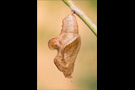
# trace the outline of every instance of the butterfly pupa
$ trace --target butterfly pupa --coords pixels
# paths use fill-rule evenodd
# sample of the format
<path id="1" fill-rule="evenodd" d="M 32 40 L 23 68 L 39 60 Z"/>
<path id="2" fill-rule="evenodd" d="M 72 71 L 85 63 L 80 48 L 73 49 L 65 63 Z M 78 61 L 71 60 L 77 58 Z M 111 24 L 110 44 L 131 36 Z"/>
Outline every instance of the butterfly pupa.
<path id="1" fill-rule="evenodd" d="M 73 10 L 69 15 L 64 18 L 62 22 L 63 23 L 62 26 L 61 33 L 57 36 L 55 38 L 51 38 L 48 43 L 48 47 L 52 50 L 55 50 L 55 48 L 58 52 L 55 58 L 54 57 L 54 62 L 57 68 L 62 72 L 63 72 L 64 76 L 67 78 L 72 78 L 72 75 L 74 68 L 76 58 L 79 51 L 80 50 L 81 40 L 78 30 L 78 24 L 75 16 Z"/>

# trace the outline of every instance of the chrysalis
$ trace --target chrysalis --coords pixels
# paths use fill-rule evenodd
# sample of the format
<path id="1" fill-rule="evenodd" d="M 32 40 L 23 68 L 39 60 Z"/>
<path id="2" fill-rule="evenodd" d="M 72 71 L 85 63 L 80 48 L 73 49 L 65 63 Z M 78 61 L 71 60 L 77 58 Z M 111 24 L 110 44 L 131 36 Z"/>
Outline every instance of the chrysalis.
<path id="1" fill-rule="evenodd" d="M 76 19 L 76 18 L 73 11 L 68 15 L 68 16 L 64 18 L 62 22 L 63 22 L 62 29 L 60 34 L 54 38 L 51 38 L 48 43 L 49 48 L 52 50 L 56 49 L 58 51 L 57 55 L 54 59 L 54 62 L 57 68 L 62 72 L 63 72 L 64 76 L 67 78 L 72 78 L 72 74 L 74 69 L 75 61 L 75 60 L 80 49 L 81 41 L 78 30 L 78 25 Z"/>

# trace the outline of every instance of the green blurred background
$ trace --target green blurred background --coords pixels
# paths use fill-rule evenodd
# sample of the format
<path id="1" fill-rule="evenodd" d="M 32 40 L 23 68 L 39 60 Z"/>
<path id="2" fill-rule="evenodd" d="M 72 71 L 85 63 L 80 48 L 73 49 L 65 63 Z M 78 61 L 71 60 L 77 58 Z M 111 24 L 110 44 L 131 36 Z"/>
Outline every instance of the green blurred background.
<path id="1" fill-rule="evenodd" d="M 48 40 L 53 37 L 56 37 L 60 32 L 62 28 L 62 21 L 70 12 L 70 10 L 65 3 L 60 0 L 37 0 L 37 86 L 38 90 L 50 90 L 48 89 L 55 90 L 68 90 L 66 89 L 73 90 L 87 90 L 85 89 L 92 90 L 97 90 L 97 38 L 92 32 L 84 23 L 79 17 L 75 15 L 78 23 L 79 29 L 79 33 L 81 37 L 81 41 L 82 41 L 80 50 L 77 57 L 74 68 L 73 77 L 73 82 L 70 80 L 64 77 L 63 73 L 58 70 L 55 65 L 53 61 L 58 51 L 54 50 L 50 50 L 48 47 Z M 97 0 L 73 0 L 74 2 L 97 26 Z"/>

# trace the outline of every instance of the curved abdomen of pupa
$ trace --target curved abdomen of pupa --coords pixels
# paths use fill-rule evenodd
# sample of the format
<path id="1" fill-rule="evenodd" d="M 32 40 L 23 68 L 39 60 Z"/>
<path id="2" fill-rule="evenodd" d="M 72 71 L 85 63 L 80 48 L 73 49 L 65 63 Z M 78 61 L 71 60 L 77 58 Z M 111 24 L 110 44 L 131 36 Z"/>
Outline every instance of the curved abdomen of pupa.
<path id="1" fill-rule="evenodd" d="M 71 76 L 73 72 L 74 68 L 75 60 L 80 49 L 81 41 L 78 30 L 78 26 L 75 15 L 74 16 L 74 12 L 71 12 L 68 16 L 64 18 L 62 22 L 63 22 L 62 29 L 60 34 L 54 38 L 51 38 L 48 43 L 49 48 L 53 50 L 56 49 L 58 52 L 55 58 L 54 57 L 54 62 L 58 69 L 63 72 L 64 76 L 68 78 L 72 78 L 72 76 Z"/>

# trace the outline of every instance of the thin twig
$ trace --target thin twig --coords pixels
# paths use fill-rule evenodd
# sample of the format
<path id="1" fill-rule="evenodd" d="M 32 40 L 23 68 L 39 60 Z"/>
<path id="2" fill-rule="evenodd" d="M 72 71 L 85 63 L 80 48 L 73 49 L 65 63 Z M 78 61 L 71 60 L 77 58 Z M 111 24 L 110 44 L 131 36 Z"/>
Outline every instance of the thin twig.
<path id="1" fill-rule="evenodd" d="M 81 10 L 76 6 L 78 5 L 74 5 L 76 4 L 71 0 L 62 0 L 70 9 L 74 11 L 76 15 L 80 17 L 85 24 L 91 29 L 93 33 L 97 36 L 97 26 L 84 14 L 85 13 L 81 11 L 83 10 Z"/>

